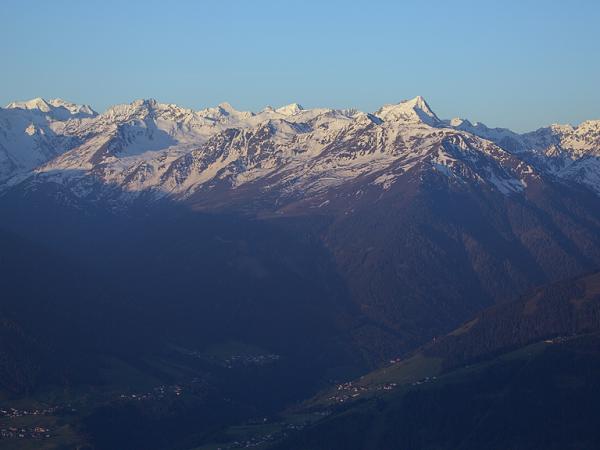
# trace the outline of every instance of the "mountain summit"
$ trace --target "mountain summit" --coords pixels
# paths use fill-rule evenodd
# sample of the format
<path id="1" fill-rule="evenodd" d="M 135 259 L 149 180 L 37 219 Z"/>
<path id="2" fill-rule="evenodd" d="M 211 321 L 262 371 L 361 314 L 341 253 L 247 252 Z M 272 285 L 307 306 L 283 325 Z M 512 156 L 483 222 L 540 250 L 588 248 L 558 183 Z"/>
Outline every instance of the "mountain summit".
<path id="1" fill-rule="evenodd" d="M 384 120 L 403 121 L 409 123 L 424 123 L 431 126 L 437 125 L 441 122 L 437 115 L 433 112 L 424 98 L 420 96 L 418 96 L 412 99 L 403 101 L 397 104 L 391 104 L 385 105 L 374 114 Z"/>
<path id="2" fill-rule="evenodd" d="M 48 100 L 39 97 L 27 101 L 17 102 L 12 102 L 7 105 L 5 109 L 19 109 L 48 114 L 55 120 L 63 121 L 74 118 L 83 118 L 96 116 L 97 112 L 92 109 L 89 105 L 80 105 L 57 98 Z"/>
<path id="3" fill-rule="evenodd" d="M 276 112 L 287 116 L 290 115 L 294 115 L 304 110 L 302 106 L 297 103 L 293 103 L 276 109 Z"/>

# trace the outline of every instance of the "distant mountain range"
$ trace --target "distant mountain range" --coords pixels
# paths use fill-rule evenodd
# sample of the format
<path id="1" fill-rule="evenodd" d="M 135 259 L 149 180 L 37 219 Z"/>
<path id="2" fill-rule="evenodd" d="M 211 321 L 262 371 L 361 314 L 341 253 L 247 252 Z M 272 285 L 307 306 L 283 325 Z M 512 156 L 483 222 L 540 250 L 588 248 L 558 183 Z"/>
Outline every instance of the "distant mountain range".
<path id="1" fill-rule="evenodd" d="M 271 196 L 273 203 L 259 208 L 281 212 L 301 198 L 312 208 L 327 208 L 326 193 L 361 181 L 365 188 L 374 187 L 384 192 L 409 173 L 432 171 L 457 183 L 474 183 L 506 195 L 520 192 L 543 176 L 580 184 L 600 194 L 599 157 L 600 121 L 587 121 L 578 126 L 554 125 L 530 133 L 520 134 L 460 119 L 440 120 L 421 96 L 410 100 L 384 106 L 372 114 L 351 110 L 307 109 L 295 103 L 277 109 L 269 108 L 257 113 L 237 111 L 227 103 L 198 112 L 150 100 L 139 100 L 127 105 L 116 105 L 100 115 L 87 105 L 77 105 L 58 99 L 47 101 L 40 98 L 25 102 L 15 102 L 0 110 L 0 180 L 7 187 L 56 183 L 78 199 L 91 199 L 126 205 L 142 197 L 148 200 L 166 197 L 179 200 L 201 199 L 201 203 L 209 203 L 225 190 Z"/>

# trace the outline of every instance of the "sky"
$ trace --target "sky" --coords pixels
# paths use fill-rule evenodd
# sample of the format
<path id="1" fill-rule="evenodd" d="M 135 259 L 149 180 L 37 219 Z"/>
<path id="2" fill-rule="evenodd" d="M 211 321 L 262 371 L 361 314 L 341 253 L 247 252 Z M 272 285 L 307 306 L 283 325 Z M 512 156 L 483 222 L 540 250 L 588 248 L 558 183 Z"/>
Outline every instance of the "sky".
<path id="1" fill-rule="evenodd" d="M 0 0 L 0 104 L 37 97 L 64 99 L 89 104 L 101 112 L 111 105 L 145 97 L 196 109 L 227 101 L 239 110 L 255 110 L 297 102 L 306 107 L 357 108 L 364 111 L 374 111 L 383 105 L 422 95 L 441 118 L 462 117 L 523 132 L 553 123 L 573 123 L 600 117 L 600 0 L 440 1 L 372 1 L 165 0 Z"/>

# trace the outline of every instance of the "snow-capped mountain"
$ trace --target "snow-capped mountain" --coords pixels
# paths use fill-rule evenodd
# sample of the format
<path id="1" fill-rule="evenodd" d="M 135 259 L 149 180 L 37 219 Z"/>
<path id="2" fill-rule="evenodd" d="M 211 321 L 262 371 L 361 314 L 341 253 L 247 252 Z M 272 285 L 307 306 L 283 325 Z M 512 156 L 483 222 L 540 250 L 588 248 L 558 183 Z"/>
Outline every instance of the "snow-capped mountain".
<path id="1" fill-rule="evenodd" d="M 418 96 L 413 99 L 398 103 L 399 104 L 390 104 L 382 106 L 375 114 L 376 116 L 386 121 L 398 121 L 398 120 L 409 123 L 424 123 L 431 126 L 439 125 L 441 122 L 437 116 L 431 109 L 423 97 Z"/>
<path id="2" fill-rule="evenodd" d="M 0 109 L 0 182 L 16 174 L 32 170 L 81 143 L 78 136 L 68 134 L 64 132 L 65 122 L 76 123 L 82 120 L 95 117 L 97 113 L 90 107 L 86 105 L 78 105 L 59 99 L 47 101 L 39 98 L 24 102 L 14 102 Z"/>
<path id="3" fill-rule="evenodd" d="M 505 195 L 517 194 L 541 177 L 548 176 L 584 184 L 600 194 L 600 121 L 588 121 L 577 127 L 555 125 L 525 134 L 518 134 L 506 129 L 491 129 L 482 124 L 460 119 L 440 120 L 421 96 L 398 103 L 386 105 L 372 114 L 352 110 L 306 109 L 295 103 L 275 109 L 268 107 L 258 113 L 238 111 L 228 104 L 197 111 L 151 100 L 137 100 L 130 104 L 117 105 L 98 115 L 89 107 L 58 100 L 35 99 L 27 102 L 12 103 L 0 111 L 0 180 L 4 179 L 4 188 L 28 188 L 51 182 L 81 199 L 128 203 L 140 198 L 206 199 L 216 192 L 247 191 L 273 198 L 273 208 L 280 208 L 294 199 L 303 198 L 311 204 L 325 205 L 328 201 L 325 194 L 342 186 L 358 183 L 371 189 L 388 190 L 406 174 L 434 173 L 457 185 L 472 183 Z"/>
<path id="4" fill-rule="evenodd" d="M 37 98 L 23 102 L 11 102 L 5 107 L 8 109 L 22 109 L 42 113 L 54 119 L 63 121 L 68 119 L 92 117 L 98 114 L 88 105 L 79 105 L 60 99 L 52 99 L 47 101 L 41 98 Z"/>
<path id="5" fill-rule="evenodd" d="M 588 120 L 577 126 L 554 124 L 529 133 L 519 134 L 507 129 L 499 128 L 489 128 L 483 124 L 479 123 L 474 124 L 464 119 L 453 119 L 444 123 L 459 130 L 468 132 L 494 142 L 501 147 L 527 161 L 544 173 L 585 185 L 600 194 L 600 120 Z"/>

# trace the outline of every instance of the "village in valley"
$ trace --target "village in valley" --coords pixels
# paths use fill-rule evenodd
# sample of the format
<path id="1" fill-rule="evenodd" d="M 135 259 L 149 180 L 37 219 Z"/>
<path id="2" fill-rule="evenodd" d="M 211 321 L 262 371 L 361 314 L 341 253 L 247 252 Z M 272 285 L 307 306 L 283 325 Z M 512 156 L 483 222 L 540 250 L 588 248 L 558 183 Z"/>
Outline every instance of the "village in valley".
<path id="1" fill-rule="evenodd" d="M 54 430 L 50 426 L 32 422 L 38 422 L 35 418 L 41 418 L 76 412 L 70 405 L 63 406 L 54 406 L 42 408 L 30 408 L 0 407 L 0 440 L 7 439 L 31 439 L 38 440 L 51 438 L 54 434 Z"/>
<path id="2" fill-rule="evenodd" d="M 366 393 L 381 391 L 391 391 L 397 387 L 397 383 L 393 382 L 370 386 L 356 384 L 351 381 L 337 385 L 335 394 L 327 398 L 330 401 L 337 403 L 343 403 L 357 398 Z"/>
<path id="3" fill-rule="evenodd" d="M 65 404 L 32 408 L 28 408 L 0 405 L 0 441 L 17 439 L 38 441 L 56 438 L 59 433 L 54 424 L 57 418 L 64 419 L 60 422 L 68 422 L 69 417 L 74 417 L 79 411 L 70 403 Z M 104 405 L 112 402 L 126 402 L 157 401 L 182 397 L 187 389 L 187 385 L 179 384 L 159 385 L 147 391 L 113 394 L 101 400 Z M 202 381 L 198 379 L 193 379 L 188 386 L 196 385 Z"/>

